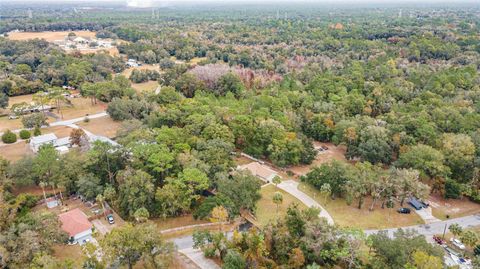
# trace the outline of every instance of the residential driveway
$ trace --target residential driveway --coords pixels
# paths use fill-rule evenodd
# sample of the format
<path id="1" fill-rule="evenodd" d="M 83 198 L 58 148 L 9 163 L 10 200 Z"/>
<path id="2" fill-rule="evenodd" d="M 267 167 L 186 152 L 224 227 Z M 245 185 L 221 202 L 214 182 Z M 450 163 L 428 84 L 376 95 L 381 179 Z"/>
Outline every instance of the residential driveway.
<path id="1" fill-rule="evenodd" d="M 426 208 L 422 208 L 421 210 L 414 210 L 416 214 L 417 214 L 423 219 L 426 224 L 430 224 L 436 222 L 440 222 L 441 220 L 437 218 L 432 215 L 432 208 L 430 207 Z"/>
<path id="2" fill-rule="evenodd" d="M 334 220 L 333 219 L 330 215 L 319 203 L 314 200 L 309 196 L 298 189 L 298 187 L 299 183 L 293 180 L 285 180 L 287 181 L 283 181 L 277 186 L 281 189 L 287 192 L 292 195 L 298 199 L 307 206 L 310 207 L 316 207 L 321 209 L 319 216 L 324 218 L 327 219 L 328 223 L 333 225 L 334 224 Z"/>
<path id="3" fill-rule="evenodd" d="M 103 235 L 104 235 L 111 231 L 111 228 L 109 227 L 99 219 L 95 219 L 97 220 L 93 220 L 92 223 L 95 227 L 98 232 Z"/>
<path id="4" fill-rule="evenodd" d="M 220 269 L 220 268 L 216 263 L 209 259 L 205 257 L 202 251 L 200 250 L 195 249 L 191 248 L 187 248 L 186 249 L 182 249 L 178 250 L 185 255 L 190 259 L 199 267 L 202 269 Z"/>

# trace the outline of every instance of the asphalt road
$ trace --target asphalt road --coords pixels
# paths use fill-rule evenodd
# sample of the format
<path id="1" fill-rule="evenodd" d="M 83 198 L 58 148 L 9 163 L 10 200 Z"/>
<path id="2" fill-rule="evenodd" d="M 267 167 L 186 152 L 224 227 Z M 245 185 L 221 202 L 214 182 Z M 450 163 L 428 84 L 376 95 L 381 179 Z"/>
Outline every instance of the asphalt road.
<path id="1" fill-rule="evenodd" d="M 416 231 L 416 232 L 425 236 L 429 239 L 435 234 L 442 234 L 444 230 L 446 224 L 447 230 L 450 225 L 455 223 L 460 225 L 463 228 L 467 228 L 471 227 L 480 226 L 480 214 L 470 216 L 462 217 L 428 224 L 416 225 L 414 226 L 402 227 L 402 229 L 410 229 Z M 193 241 L 192 236 L 184 236 L 172 240 L 175 244 L 179 250 L 184 249 L 193 248 Z M 399 228 L 394 228 L 390 229 L 385 229 L 392 238 L 394 233 Z M 364 230 L 365 234 L 368 235 L 379 232 L 381 230 Z M 231 236 L 231 231 L 227 236 Z"/>

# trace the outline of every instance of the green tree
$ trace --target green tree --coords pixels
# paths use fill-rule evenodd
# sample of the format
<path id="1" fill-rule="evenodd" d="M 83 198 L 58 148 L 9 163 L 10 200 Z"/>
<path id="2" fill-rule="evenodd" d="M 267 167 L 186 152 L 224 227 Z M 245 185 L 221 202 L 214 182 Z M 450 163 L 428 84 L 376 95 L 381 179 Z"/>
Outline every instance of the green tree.
<path id="1" fill-rule="evenodd" d="M 448 227 L 449 231 L 453 234 L 454 238 L 457 236 L 458 236 L 463 233 L 463 230 L 461 226 L 455 223 L 453 224 L 452 224 Z"/>
<path id="2" fill-rule="evenodd" d="M 275 192 L 272 198 L 274 204 L 275 202 L 276 206 L 276 211 L 278 215 L 278 213 L 280 204 L 283 202 L 283 195 L 279 192 Z"/>
<path id="3" fill-rule="evenodd" d="M 241 254 L 234 250 L 230 249 L 229 249 L 223 261 L 222 269 L 242 269 L 247 267 L 245 260 Z"/>
<path id="4" fill-rule="evenodd" d="M 219 180 L 218 185 L 218 192 L 224 195 L 232 201 L 235 205 L 238 210 L 242 209 L 246 209 L 252 211 L 256 208 L 256 204 L 261 197 L 260 190 L 260 186 L 259 180 L 249 173 L 245 172 L 238 172 L 230 178 L 227 178 Z"/>

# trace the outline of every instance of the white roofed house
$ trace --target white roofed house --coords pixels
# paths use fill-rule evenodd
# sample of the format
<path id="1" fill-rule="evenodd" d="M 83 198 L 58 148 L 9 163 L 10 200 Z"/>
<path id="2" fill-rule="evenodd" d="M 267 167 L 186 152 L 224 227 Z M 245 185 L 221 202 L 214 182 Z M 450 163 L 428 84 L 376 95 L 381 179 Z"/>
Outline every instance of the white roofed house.
<path id="1" fill-rule="evenodd" d="M 33 152 L 37 153 L 39 149 L 42 145 L 49 144 L 54 145 L 57 140 L 58 139 L 56 135 L 52 133 L 48 133 L 50 134 L 46 134 L 32 137 L 30 140 L 30 146 Z"/>

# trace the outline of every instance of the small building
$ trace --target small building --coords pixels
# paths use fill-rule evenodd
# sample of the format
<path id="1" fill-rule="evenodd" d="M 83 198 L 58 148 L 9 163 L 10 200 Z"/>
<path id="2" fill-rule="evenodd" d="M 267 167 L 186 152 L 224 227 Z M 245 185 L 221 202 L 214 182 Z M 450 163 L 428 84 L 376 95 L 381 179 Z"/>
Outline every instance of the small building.
<path id="1" fill-rule="evenodd" d="M 56 197 L 50 197 L 46 199 L 46 204 L 49 209 L 57 207 L 59 204 L 58 199 L 57 201 Z"/>
<path id="2" fill-rule="evenodd" d="M 60 221 L 62 224 L 61 229 L 68 233 L 70 237 L 70 243 L 74 244 L 79 243 L 81 246 L 92 239 L 92 232 L 93 225 L 88 219 L 87 215 L 79 209 L 77 208 L 64 213 L 63 213 L 58 216 Z"/>
<path id="3" fill-rule="evenodd" d="M 426 206 L 421 202 L 415 198 L 410 198 L 409 200 L 409 204 L 417 210 L 420 210 Z"/>
<path id="4" fill-rule="evenodd" d="M 57 140 L 57 136 L 55 134 L 51 133 L 47 134 L 32 137 L 30 140 L 30 146 L 33 152 L 38 152 L 39 148 L 43 145 L 47 144 L 51 144 L 54 145 Z"/>
<path id="5" fill-rule="evenodd" d="M 267 166 L 261 164 L 257 162 L 253 162 L 243 165 L 237 167 L 237 170 L 246 170 L 250 171 L 253 175 L 257 177 L 263 181 L 268 183 L 272 182 L 273 178 L 274 178 L 279 175 L 278 174 Z"/>

